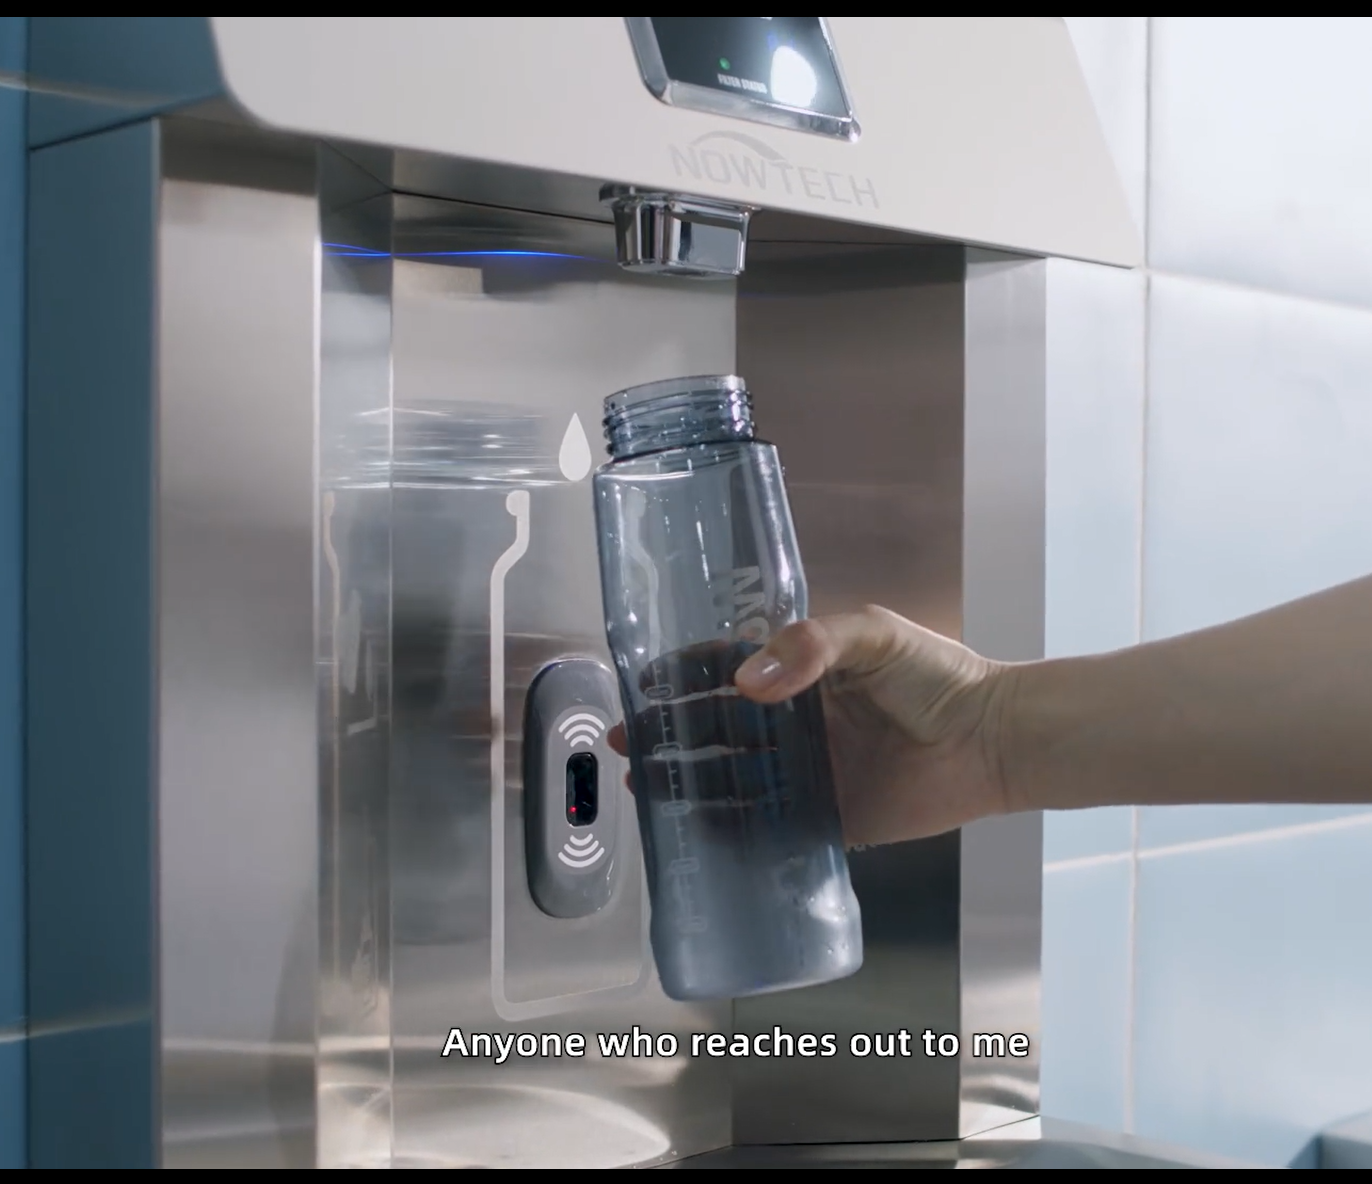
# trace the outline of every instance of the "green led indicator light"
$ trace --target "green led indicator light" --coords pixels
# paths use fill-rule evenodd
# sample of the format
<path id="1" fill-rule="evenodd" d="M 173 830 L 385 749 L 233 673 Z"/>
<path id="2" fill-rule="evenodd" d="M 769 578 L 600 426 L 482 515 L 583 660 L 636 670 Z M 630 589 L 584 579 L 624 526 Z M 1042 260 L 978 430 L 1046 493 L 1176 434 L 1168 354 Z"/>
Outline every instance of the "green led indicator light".
<path id="1" fill-rule="evenodd" d="M 719 59 L 719 65 L 722 70 L 728 71 L 730 68 L 730 63 L 728 59 L 723 57 Z"/>

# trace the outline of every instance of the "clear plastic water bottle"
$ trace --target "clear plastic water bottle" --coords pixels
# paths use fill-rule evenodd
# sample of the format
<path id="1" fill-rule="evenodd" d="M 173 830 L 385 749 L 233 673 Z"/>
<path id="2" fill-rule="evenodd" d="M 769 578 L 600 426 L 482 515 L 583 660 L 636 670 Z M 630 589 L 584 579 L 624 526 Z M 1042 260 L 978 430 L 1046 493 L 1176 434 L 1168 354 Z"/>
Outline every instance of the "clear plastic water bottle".
<path id="1" fill-rule="evenodd" d="M 664 991 L 678 1000 L 742 997 L 832 981 L 856 972 L 863 956 L 859 906 L 852 891 L 833 785 L 821 700 L 817 688 L 780 705 L 762 706 L 740 696 L 732 682 L 737 666 L 781 628 L 807 614 L 806 587 L 776 448 L 754 437 L 751 399 L 741 378 L 726 376 L 668 380 L 624 390 L 606 399 L 604 423 L 611 459 L 594 477 L 607 636 L 618 670 L 652 909 L 651 942 Z"/>

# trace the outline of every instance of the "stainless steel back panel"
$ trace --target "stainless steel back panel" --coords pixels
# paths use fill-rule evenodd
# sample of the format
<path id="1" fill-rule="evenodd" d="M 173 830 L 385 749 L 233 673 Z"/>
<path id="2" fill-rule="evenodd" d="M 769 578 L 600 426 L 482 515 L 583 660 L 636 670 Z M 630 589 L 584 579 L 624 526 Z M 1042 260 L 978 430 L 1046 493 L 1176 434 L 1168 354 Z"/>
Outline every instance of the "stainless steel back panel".
<path id="1" fill-rule="evenodd" d="M 319 707 L 319 897 L 317 1161 L 320 1166 L 388 1167 L 391 1163 L 393 1111 L 390 789 L 393 746 L 392 532 L 388 461 L 391 381 L 390 331 L 393 269 L 389 255 L 389 196 L 376 196 L 375 185 L 325 151 L 319 154 L 320 237 L 325 242 L 343 241 L 366 255 L 364 268 L 340 269 L 325 246 L 320 255 L 317 550 L 315 554 L 317 700 Z"/>
<path id="2" fill-rule="evenodd" d="M 388 607 L 376 607 L 376 621 L 390 620 L 388 883 L 392 946 L 388 994 L 393 1090 L 388 1101 L 365 1087 L 373 1074 L 352 1057 L 321 1117 L 325 1164 L 391 1161 L 398 1166 L 610 1166 L 648 1163 L 728 1143 L 728 1081 L 722 1067 L 686 1056 L 690 1032 L 727 1029 L 728 1004 L 684 1008 L 660 994 L 646 943 L 646 903 L 631 809 L 621 811 L 628 874 L 605 909 L 591 917 L 559 922 L 540 913 L 529 896 L 522 833 L 519 730 L 527 687 L 543 664 L 572 654 L 606 659 L 588 473 L 601 456 L 599 408 L 605 392 L 667 374 L 733 368 L 733 287 L 630 278 L 615 267 L 611 227 L 396 196 L 326 214 L 323 438 L 348 441 L 325 465 L 326 505 L 348 507 L 353 538 L 371 532 L 373 547 L 337 557 L 339 587 L 384 587 L 377 565 L 389 561 Z M 589 1038 L 588 1056 L 508 1061 L 438 1055 L 452 1027 L 466 1033 L 581 1033 Z M 634 1027 L 680 1037 L 676 1058 L 601 1058 L 595 1035 Z M 327 822 L 366 880 L 381 864 L 358 854 L 381 823 L 374 810 L 342 804 Z M 351 949 L 366 928 L 355 902 L 339 908 L 339 942 Z M 354 996 L 355 1031 L 336 1031 L 338 1043 L 364 1044 L 379 1034 Z M 346 375 L 361 336 L 371 343 L 366 395 Z M 340 717 L 342 778 L 357 781 L 359 799 L 377 796 L 349 774 L 348 722 Z M 346 1003 L 346 973 L 323 967 Z M 335 876 L 332 891 L 348 902 L 348 882 Z M 329 406 L 336 363 L 340 403 Z"/>
<path id="3" fill-rule="evenodd" d="M 828 244 L 756 242 L 740 286 L 739 366 L 755 392 L 759 430 L 780 447 L 816 615 L 848 611 L 876 602 L 954 637 L 961 633 L 964 511 L 964 261 L 961 247 Z M 839 1054 L 829 1059 L 749 1059 L 735 1061 L 735 1141 L 752 1144 L 858 1142 L 955 1138 L 960 1084 L 957 1059 L 924 1057 L 921 1031 L 957 1032 L 960 1000 L 960 836 L 853 852 L 850 868 L 863 911 L 866 956 L 862 970 L 851 979 L 794 993 L 735 1002 L 736 1021 L 742 1030 L 835 1033 Z M 897 1033 L 903 1028 L 913 1036 L 915 1055 L 857 1057 L 849 1051 L 852 1036 Z"/>
<path id="4" fill-rule="evenodd" d="M 588 473 L 604 456 L 598 420 L 605 393 L 671 375 L 742 372 L 755 392 L 760 433 L 780 446 L 817 613 L 877 602 L 1005 658 L 1042 652 L 1042 281 L 1035 265 L 788 216 L 760 215 L 739 284 L 631 276 L 616 267 L 610 223 L 395 194 L 339 153 L 234 129 L 171 123 L 161 228 L 160 746 L 164 1155 L 167 1163 L 426 1167 L 651 1165 L 739 1143 L 952 1139 L 1033 1112 L 1037 1078 L 1038 818 L 1003 820 L 925 842 L 854 853 L 869 961 L 849 982 L 737 1004 L 679 1005 L 662 996 L 646 941 L 647 911 L 631 809 L 621 810 L 627 874 L 601 913 L 570 921 L 547 918 L 530 900 L 522 836 L 521 726 L 528 683 L 550 660 L 606 656 Z M 1027 1033 L 1034 1055 L 1019 1061 L 849 1055 L 848 1036 L 900 1031 Z M 825 1060 L 692 1057 L 692 1034 L 772 1028 L 838 1035 L 840 1055 Z M 585 1057 L 440 1055 L 451 1032 L 587 1036 Z M 600 1056 L 595 1037 L 634 1030 L 678 1038 L 675 1056 Z"/>
<path id="5" fill-rule="evenodd" d="M 964 296 L 966 376 L 964 471 L 963 641 L 979 652 L 1004 661 L 1026 661 L 1044 657 L 1046 517 L 1046 263 L 969 249 Z M 961 924 L 960 1090 L 958 1136 L 970 1136 L 1038 1112 L 1040 1055 L 1040 960 L 1042 921 L 1042 814 L 1030 813 L 978 821 L 962 829 L 959 896 Z M 977 1057 L 974 1041 L 976 1034 L 1028 1036 L 1027 1056 Z"/>
<path id="6" fill-rule="evenodd" d="M 1263 1166 L 1048 1118 L 1028 1118 L 959 1140 L 900 1143 L 734 1147 L 668 1164 L 673 1169 L 849 1169 L 853 1168 L 922 1169 L 1139 1169 L 1174 1168 L 1231 1169 Z"/>
<path id="7" fill-rule="evenodd" d="M 747 271 L 740 282 L 739 366 L 756 391 L 760 427 L 781 449 L 817 615 L 879 603 L 1000 659 L 1026 659 L 1043 654 L 1043 267 L 1036 262 L 942 247 L 807 244 L 821 233 L 768 233 L 763 214 Z M 982 821 L 954 835 L 852 853 L 852 871 L 863 910 L 867 963 L 853 979 L 804 992 L 736 1002 L 736 1023 L 747 1031 L 836 1032 L 840 1052 L 832 1060 L 736 1060 L 735 1141 L 824 1143 L 958 1138 L 1037 1112 L 1041 821 L 1035 816 Z M 977 1057 L 976 1035 L 1027 1036 L 1029 1056 Z M 851 1037 L 897 1036 L 903 1029 L 911 1040 L 893 1056 L 851 1055 Z M 921 1042 L 924 1031 L 960 1038 L 957 1056 L 927 1057 Z"/>
<path id="8" fill-rule="evenodd" d="M 311 157 L 220 151 L 207 181 L 201 140 L 174 124 L 164 126 L 160 234 L 157 434 L 160 994 L 164 1166 L 311 1166 L 314 1161 L 316 798 L 313 644 L 316 256 L 317 217 Z"/>

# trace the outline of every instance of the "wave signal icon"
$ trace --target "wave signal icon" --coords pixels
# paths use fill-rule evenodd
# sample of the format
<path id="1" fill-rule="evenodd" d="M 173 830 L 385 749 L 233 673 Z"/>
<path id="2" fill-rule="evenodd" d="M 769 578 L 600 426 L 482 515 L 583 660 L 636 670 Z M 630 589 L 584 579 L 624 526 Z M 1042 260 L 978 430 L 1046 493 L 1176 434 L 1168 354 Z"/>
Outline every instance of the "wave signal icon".
<path id="1" fill-rule="evenodd" d="M 607 728 L 606 722 L 596 715 L 589 712 L 579 712 L 570 716 L 558 726 L 558 730 L 573 748 L 583 747 L 592 748 Z"/>
<path id="2" fill-rule="evenodd" d="M 605 854 L 606 850 L 590 832 L 583 836 L 571 835 L 558 854 L 558 859 L 567 866 L 580 870 L 594 866 Z"/>

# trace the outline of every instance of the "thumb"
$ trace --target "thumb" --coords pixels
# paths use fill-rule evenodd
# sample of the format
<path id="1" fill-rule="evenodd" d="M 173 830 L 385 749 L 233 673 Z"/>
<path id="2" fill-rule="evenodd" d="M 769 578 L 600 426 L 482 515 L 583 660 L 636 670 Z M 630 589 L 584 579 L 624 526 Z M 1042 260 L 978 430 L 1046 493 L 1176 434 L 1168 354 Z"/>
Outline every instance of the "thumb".
<path id="1" fill-rule="evenodd" d="M 871 606 L 859 612 L 804 620 L 788 625 L 763 648 L 741 664 L 735 676 L 735 684 L 747 697 L 762 703 L 780 702 L 803 692 L 829 673 L 867 674 L 886 664 L 900 646 L 903 628 L 909 629 L 908 623 L 890 611 Z"/>

